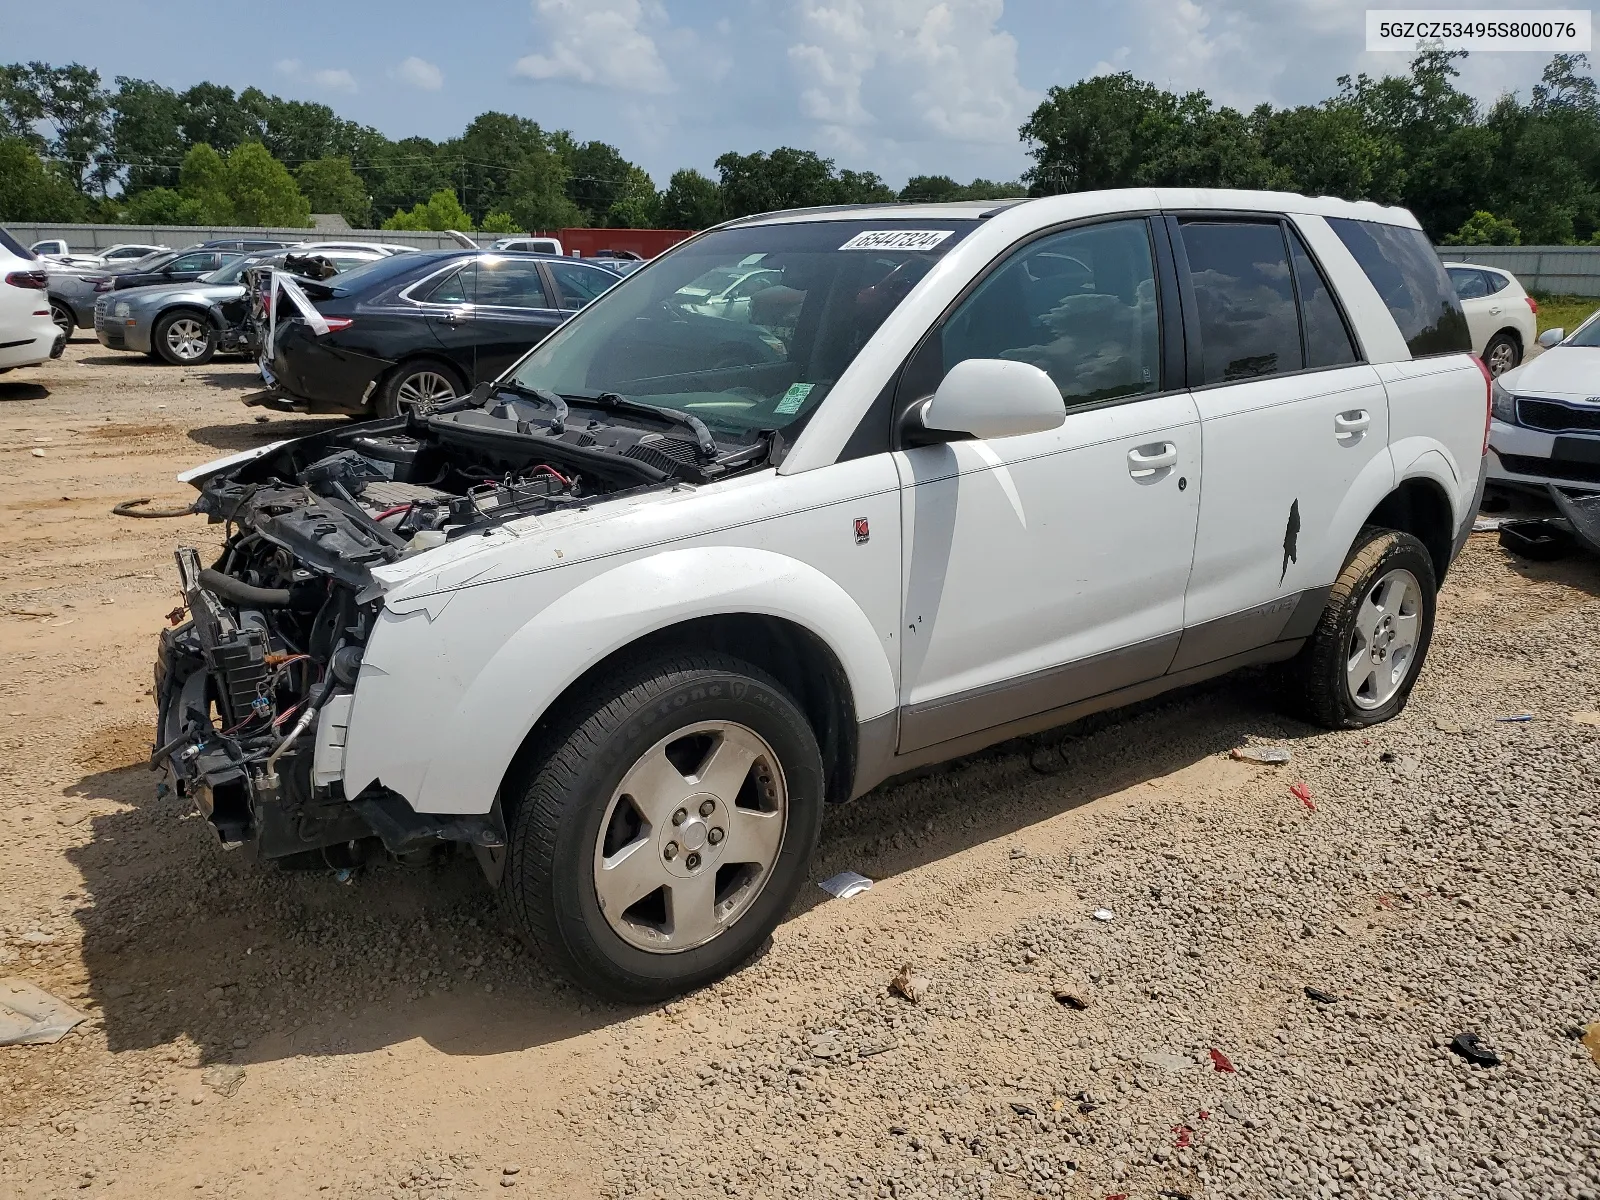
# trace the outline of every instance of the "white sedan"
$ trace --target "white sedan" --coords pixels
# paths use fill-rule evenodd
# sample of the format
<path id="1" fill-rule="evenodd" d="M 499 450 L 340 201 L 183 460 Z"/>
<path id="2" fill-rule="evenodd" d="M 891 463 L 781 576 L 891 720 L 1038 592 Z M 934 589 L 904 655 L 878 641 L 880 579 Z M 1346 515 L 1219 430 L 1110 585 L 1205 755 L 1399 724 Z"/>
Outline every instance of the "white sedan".
<path id="1" fill-rule="evenodd" d="M 1561 329 L 1551 329 L 1537 339 L 1547 350 L 1529 362 L 1498 377 L 1494 382 L 1490 433 L 1489 482 L 1544 491 L 1548 484 L 1588 491 L 1600 491 L 1600 319 L 1598 310 L 1569 336 Z"/>
<path id="2" fill-rule="evenodd" d="M 1447 263 L 1446 270 L 1467 318 L 1474 352 L 1484 361 L 1493 377 L 1519 366 L 1536 339 L 1538 305 L 1510 272 L 1498 268 L 1466 263 Z"/>

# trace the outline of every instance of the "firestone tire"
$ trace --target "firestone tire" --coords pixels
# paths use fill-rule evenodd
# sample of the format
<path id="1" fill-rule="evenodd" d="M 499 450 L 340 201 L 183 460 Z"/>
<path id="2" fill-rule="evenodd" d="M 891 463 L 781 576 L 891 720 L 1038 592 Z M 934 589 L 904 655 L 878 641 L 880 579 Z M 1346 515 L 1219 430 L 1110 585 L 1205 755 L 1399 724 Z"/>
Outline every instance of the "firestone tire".
<path id="1" fill-rule="evenodd" d="M 1409 533 L 1369 528 L 1363 532 L 1332 589 L 1318 625 L 1296 658 L 1288 666 L 1288 700 L 1299 716 L 1328 729 L 1355 729 L 1380 723 L 1395 717 L 1404 707 L 1426 659 L 1436 612 L 1436 581 L 1432 559 L 1423 543 Z"/>
<path id="2" fill-rule="evenodd" d="M 791 904 L 805 878 L 818 839 L 824 802 L 824 770 L 815 734 L 797 702 L 761 669 L 722 653 L 664 655 L 624 666 L 584 691 L 551 726 L 537 731 L 507 781 L 510 835 L 502 893 L 513 923 L 576 983 L 608 999 L 629 1003 L 655 1002 L 703 986 L 738 968 L 760 950 Z M 734 865 L 736 832 L 720 806 L 724 797 L 705 798 L 717 749 L 727 743 L 704 729 L 732 730 L 765 752 L 732 789 L 748 799 L 753 784 L 774 779 L 783 790 L 782 821 L 770 866 L 752 877 L 747 866 Z M 702 894 L 712 896 L 710 936 L 671 949 L 673 931 L 652 933 L 649 913 L 665 914 L 665 924 L 676 928 L 679 890 L 669 870 L 685 874 L 688 859 L 662 847 L 686 829 L 700 838 L 683 842 L 706 853 Z M 621 839 L 615 832 L 622 815 L 637 816 L 629 804 L 644 765 L 676 749 L 675 765 L 692 793 L 671 815 L 634 823 Z M 665 885 L 624 909 L 615 902 L 609 918 L 601 894 L 604 864 L 631 852 L 646 871 L 660 873 Z M 728 823 L 726 862 L 712 858 L 720 837 L 705 845 L 706 830 L 720 820 Z M 767 815 L 746 802 L 746 815 Z M 635 927 L 629 914 L 648 912 Z"/>

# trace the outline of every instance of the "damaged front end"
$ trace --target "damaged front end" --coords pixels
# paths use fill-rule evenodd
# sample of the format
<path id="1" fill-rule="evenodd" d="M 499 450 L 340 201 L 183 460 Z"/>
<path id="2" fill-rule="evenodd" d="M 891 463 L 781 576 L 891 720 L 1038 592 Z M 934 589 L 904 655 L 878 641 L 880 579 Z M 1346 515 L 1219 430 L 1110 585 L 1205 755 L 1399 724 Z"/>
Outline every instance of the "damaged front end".
<path id="1" fill-rule="evenodd" d="M 611 496 L 687 480 L 703 481 L 756 463 L 766 444 L 723 453 L 699 427 L 679 437 L 676 414 L 634 413 L 644 427 L 619 421 L 610 397 L 587 420 L 544 397 L 492 396 L 484 389 L 449 409 L 339 429 L 266 449 L 245 461 L 227 460 L 186 476 L 201 489 L 196 509 L 228 527 L 222 553 L 208 566 L 187 546 L 176 553 L 184 606 L 161 636 L 156 671 L 158 729 L 150 766 L 166 773 L 166 786 L 193 800 L 224 844 L 245 846 L 254 856 L 342 866 L 376 841 L 397 855 L 451 841 L 471 845 L 493 880 L 502 857 L 506 833 L 498 810 L 479 816 L 421 814 L 379 782 L 350 797 L 343 789 L 344 741 L 357 696 L 364 652 L 384 601 L 373 571 L 532 515 L 593 504 Z"/>

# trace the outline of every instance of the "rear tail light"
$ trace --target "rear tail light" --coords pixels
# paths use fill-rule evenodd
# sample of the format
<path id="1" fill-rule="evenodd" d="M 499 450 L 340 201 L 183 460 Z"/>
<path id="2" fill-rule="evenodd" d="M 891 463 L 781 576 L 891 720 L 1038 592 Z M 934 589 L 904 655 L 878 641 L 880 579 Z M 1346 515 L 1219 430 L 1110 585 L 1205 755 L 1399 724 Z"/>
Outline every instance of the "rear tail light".
<path id="1" fill-rule="evenodd" d="M 1489 448 L 1490 426 L 1493 410 L 1494 379 L 1488 367 L 1479 356 L 1473 354 L 1472 359 L 1482 375 L 1485 383 L 1485 414 L 1483 438 L 1480 456 L 1486 456 Z"/>
<path id="2" fill-rule="evenodd" d="M 48 276 L 45 270 L 40 269 L 21 271 L 13 271 L 6 274 L 5 280 L 7 284 L 21 288 L 37 290 L 46 290 L 48 286 Z"/>
<path id="3" fill-rule="evenodd" d="M 1533 315 L 1537 316 L 1539 310 L 1537 302 L 1533 296 L 1524 296 L 1525 300 Z"/>
<path id="4" fill-rule="evenodd" d="M 353 319 L 348 317 L 323 317 L 329 332 L 339 332 L 345 330 L 353 324 Z"/>

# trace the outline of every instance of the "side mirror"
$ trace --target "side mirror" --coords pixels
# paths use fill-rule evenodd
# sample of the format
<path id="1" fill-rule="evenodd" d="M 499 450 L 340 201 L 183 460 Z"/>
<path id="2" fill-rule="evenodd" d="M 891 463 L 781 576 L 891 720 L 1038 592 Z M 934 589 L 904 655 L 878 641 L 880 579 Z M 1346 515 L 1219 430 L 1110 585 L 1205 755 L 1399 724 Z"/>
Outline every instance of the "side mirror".
<path id="1" fill-rule="evenodd" d="M 913 441 L 918 430 L 934 435 L 929 441 L 952 441 L 951 435 L 981 439 L 1003 438 L 1047 431 L 1059 427 L 1065 420 L 1065 406 L 1059 389 L 1045 372 L 1032 364 L 1002 359 L 969 359 L 955 365 L 945 376 L 932 397 L 920 403 L 907 414 Z"/>
<path id="2" fill-rule="evenodd" d="M 1546 348 L 1551 348 L 1558 344 L 1564 339 L 1565 333 L 1564 329 L 1559 327 L 1550 329 L 1539 335 L 1537 340 L 1539 345 Z"/>

